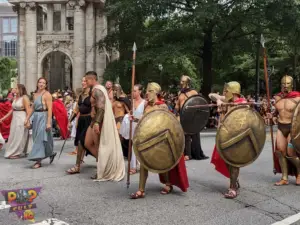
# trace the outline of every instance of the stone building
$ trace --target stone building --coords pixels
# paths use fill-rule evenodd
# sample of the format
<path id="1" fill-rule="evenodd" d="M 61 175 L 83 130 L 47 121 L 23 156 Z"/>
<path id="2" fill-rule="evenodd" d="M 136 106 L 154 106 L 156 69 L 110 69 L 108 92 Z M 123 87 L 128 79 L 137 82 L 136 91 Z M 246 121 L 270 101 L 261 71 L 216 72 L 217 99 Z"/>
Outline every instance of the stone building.
<path id="1" fill-rule="evenodd" d="M 107 53 L 99 52 L 95 46 L 96 42 L 106 36 L 107 32 L 107 19 L 103 12 L 104 0 L 9 0 L 9 3 L 13 4 L 13 8 L 18 14 L 18 66 L 19 82 L 25 84 L 29 91 L 35 90 L 36 82 L 39 77 L 46 77 L 49 82 L 49 88 L 51 91 L 67 87 L 74 89 L 81 87 L 81 80 L 86 71 L 93 70 L 97 72 L 100 79 L 102 78 L 107 62 L 110 58 Z"/>

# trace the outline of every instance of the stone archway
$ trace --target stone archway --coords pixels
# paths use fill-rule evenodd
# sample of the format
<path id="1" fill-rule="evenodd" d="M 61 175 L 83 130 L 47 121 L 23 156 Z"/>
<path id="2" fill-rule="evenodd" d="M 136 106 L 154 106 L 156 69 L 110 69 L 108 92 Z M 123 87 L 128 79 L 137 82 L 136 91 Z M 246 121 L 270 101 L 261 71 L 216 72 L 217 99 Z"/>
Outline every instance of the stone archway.
<path id="1" fill-rule="evenodd" d="M 66 86 L 67 87 L 71 89 L 73 88 L 73 67 L 72 69 L 73 62 L 71 57 L 63 51 L 57 50 L 58 51 L 49 50 L 44 52 L 43 53 L 41 58 L 40 56 L 38 72 L 39 70 L 39 77 L 44 76 L 42 77 L 48 78 L 47 79 L 49 83 L 49 89 L 52 93 L 55 90 L 59 89 L 63 90 Z"/>

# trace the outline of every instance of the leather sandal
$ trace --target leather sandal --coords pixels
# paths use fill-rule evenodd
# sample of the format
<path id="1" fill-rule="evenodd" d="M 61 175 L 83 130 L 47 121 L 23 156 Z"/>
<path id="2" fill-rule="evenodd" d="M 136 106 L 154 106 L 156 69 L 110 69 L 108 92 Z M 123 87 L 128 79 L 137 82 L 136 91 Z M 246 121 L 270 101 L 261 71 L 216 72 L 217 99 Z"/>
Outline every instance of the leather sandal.
<path id="1" fill-rule="evenodd" d="M 170 186 L 166 185 L 161 191 L 160 193 L 163 195 L 165 195 L 170 194 L 173 190 L 173 186 Z"/>
<path id="2" fill-rule="evenodd" d="M 66 172 L 71 175 L 80 173 L 80 169 L 79 166 L 75 165 L 75 166 L 67 170 Z"/>
<path id="3" fill-rule="evenodd" d="M 36 162 L 32 167 L 32 169 L 37 169 L 41 167 L 42 167 L 41 162 Z"/>
<path id="4" fill-rule="evenodd" d="M 286 180 L 281 179 L 281 180 L 273 185 L 278 186 L 282 186 L 287 185 L 290 183 L 288 182 L 290 181 Z"/>
<path id="5" fill-rule="evenodd" d="M 143 191 L 137 191 L 136 193 L 132 193 L 130 196 L 131 199 L 138 199 L 146 197 L 145 196 L 145 192 Z"/>
<path id="6" fill-rule="evenodd" d="M 224 197 L 228 199 L 232 199 L 236 198 L 238 194 L 237 195 L 237 190 L 231 189 L 229 189 L 227 193 L 224 194 Z"/>

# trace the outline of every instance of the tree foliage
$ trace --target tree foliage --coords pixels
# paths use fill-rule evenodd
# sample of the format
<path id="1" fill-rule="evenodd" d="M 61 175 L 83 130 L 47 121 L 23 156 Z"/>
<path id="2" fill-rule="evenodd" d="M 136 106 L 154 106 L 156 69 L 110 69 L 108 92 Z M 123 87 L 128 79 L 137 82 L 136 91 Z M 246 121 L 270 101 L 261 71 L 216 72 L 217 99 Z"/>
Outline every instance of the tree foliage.
<path id="1" fill-rule="evenodd" d="M 269 57 L 269 65 L 275 66 L 275 73 L 272 79 L 276 79 L 284 73 L 287 69 L 292 71 L 296 78 L 300 69 L 298 61 L 299 57 L 300 15 L 299 4 L 293 0 L 178 0 L 174 1 L 166 0 L 106 0 L 107 15 L 113 26 L 108 32 L 108 36 L 103 40 L 99 40 L 99 49 L 109 51 L 116 49 L 120 52 L 120 59 L 110 64 L 105 73 L 105 78 L 114 80 L 118 77 L 125 90 L 129 91 L 130 83 L 132 55 L 132 46 L 135 41 L 138 47 L 137 56 L 137 82 L 144 84 L 150 81 L 155 81 L 161 84 L 164 90 L 176 89 L 181 74 L 186 74 L 192 77 L 195 88 L 201 88 L 201 92 L 207 95 L 216 86 L 221 87 L 225 81 L 236 80 L 240 82 L 247 92 L 254 93 L 256 79 L 255 62 L 259 35 L 264 34 Z M 262 60 L 260 60 L 260 75 L 263 80 L 263 67 Z M 159 71 L 159 64 L 163 65 L 163 70 Z"/>
<path id="2" fill-rule="evenodd" d="M 0 86 L 0 91 L 9 89 L 11 85 L 11 78 L 15 77 L 16 75 L 16 70 L 17 64 L 15 59 L 12 59 L 4 57 L 5 58 L 0 58 L 0 81 L 1 79 Z"/>

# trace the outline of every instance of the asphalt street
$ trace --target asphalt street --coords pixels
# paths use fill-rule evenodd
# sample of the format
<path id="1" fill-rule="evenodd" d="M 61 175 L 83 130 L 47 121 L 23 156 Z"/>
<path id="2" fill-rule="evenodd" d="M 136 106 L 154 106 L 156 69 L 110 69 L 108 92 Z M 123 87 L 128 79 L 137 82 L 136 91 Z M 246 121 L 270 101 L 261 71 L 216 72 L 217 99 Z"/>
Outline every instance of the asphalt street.
<path id="1" fill-rule="evenodd" d="M 45 160 L 42 168 L 35 170 L 31 169 L 32 162 L 25 159 L 11 160 L 3 158 L 4 152 L 0 151 L 0 190 L 7 190 L 25 188 L 42 187 L 41 192 L 34 202 L 37 206 L 35 210 L 35 224 L 52 217 L 71 225 L 149 225 L 175 225 L 179 224 L 202 225 L 270 225 L 287 218 L 300 212 L 300 187 L 295 186 L 295 179 L 291 177 L 289 186 L 281 187 L 275 187 L 273 184 L 280 179 L 280 174 L 274 175 L 273 171 L 270 135 L 269 133 L 264 149 L 259 158 L 251 165 L 241 169 L 240 178 L 241 188 L 239 196 L 234 200 L 225 199 L 222 194 L 228 189 L 228 180 L 214 170 L 210 160 L 200 161 L 190 161 L 186 163 L 190 185 L 189 192 L 183 193 L 177 189 L 172 194 L 164 196 L 160 195 L 161 185 L 156 174 L 150 174 L 147 184 L 146 199 L 133 200 L 129 199 L 129 194 L 137 190 L 138 186 L 138 175 L 132 175 L 130 188 L 126 189 L 126 180 L 117 183 L 111 182 L 94 182 L 89 177 L 95 174 L 96 167 L 95 160 L 91 157 L 86 158 L 80 174 L 68 175 L 64 171 L 75 164 L 75 156 L 70 156 L 66 153 L 73 150 L 73 141 L 67 142 L 64 152 L 59 160 L 55 160 L 53 164 L 49 166 L 49 159 Z M 0 225 L 32 224 L 32 222 L 21 221 L 14 213 L 9 213 L 9 209 L 0 209 Z M 215 137 L 213 132 L 201 134 L 202 146 L 206 154 L 210 156 L 213 150 Z M 59 151 L 64 141 L 60 140 L 55 140 L 55 151 Z M 296 221 L 287 223 L 281 222 L 277 224 L 300 224 Z M 5 200 L 0 195 L 0 202 Z"/>

